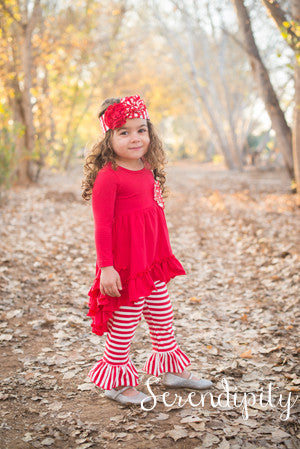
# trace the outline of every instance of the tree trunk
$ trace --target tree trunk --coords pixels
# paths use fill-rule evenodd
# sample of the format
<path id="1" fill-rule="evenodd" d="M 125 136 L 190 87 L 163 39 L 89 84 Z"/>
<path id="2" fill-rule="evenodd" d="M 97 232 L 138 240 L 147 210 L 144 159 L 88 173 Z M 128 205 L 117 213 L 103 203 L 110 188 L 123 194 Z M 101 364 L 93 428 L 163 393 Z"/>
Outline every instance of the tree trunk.
<path id="1" fill-rule="evenodd" d="M 17 131 L 16 140 L 16 163 L 15 174 L 16 182 L 23 185 L 27 185 L 33 181 L 33 177 L 31 161 L 35 142 L 35 134 L 33 113 L 31 99 L 32 77 L 32 37 L 35 26 L 36 27 L 40 13 L 40 0 L 35 0 L 30 18 L 28 16 L 28 0 L 22 3 L 17 2 L 17 11 L 21 18 L 19 19 L 5 2 L 1 1 L 1 5 L 4 10 L 12 19 L 11 29 L 12 35 L 12 57 L 11 61 L 14 75 L 14 78 L 7 83 L 12 87 L 14 92 L 13 101 L 12 100 L 14 121 L 16 125 L 20 124 L 22 128 Z"/>
<path id="2" fill-rule="evenodd" d="M 11 99 L 11 104 L 13 112 L 13 121 L 16 126 L 15 143 L 15 166 L 12 175 L 13 181 L 21 185 L 27 186 L 30 182 L 28 165 L 29 167 L 29 161 L 27 149 L 26 126 L 26 121 L 25 117 L 23 93 L 20 87 L 18 72 L 20 71 L 20 56 L 17 43 L 20 41 L 20 29 L 18 23 L 12 23 L 12 32 L 13 38 L 11 66 L 10 69 L 14 75 L 12 79 L 7 81 L 7 88 L 12 90 L 14 94 Z"/>
<path id="3" fill-rule="evenodd" d="M 225 48 L 227 43 L 225 35 L 220 44 L 220 57 L 219 74 L 221 85 L 223 86 L 223 90 L 225 99 L 226 111 L 226 115 L 228 122 L 229 128 L 228 135 L 228 139 L 231 144 L 230 146 L 232 149 L 232 156 L 238 169 L 241 171 L 243 170 L 243 162 L 240 149 L 238 145 L 236 132 L 233 117 L 233 111 L 230 105 L 229 91 L 225 74 Z"/>
<path id="4" fill-rule="evenodd" d="M 292 135 L 291 130 L 286 121 L 283 111 L 281 110 L 279 102 L 270 80 L 268 72 L 261 58 L 256 45 L 251 27 L 250 17 L 244 4 L 243 0 L 232 0 L 235 7 L 238 19 L 239 27 L 243 36 L 244 41 L 247 53 L 249 56 L 252 70 L 257 81 L 261 96 L 264 102 L 267 111 L 272 123 L 272 126 L 275 132 L 278 143 L 284 159 L 287 170 L 290 176 L 293 176 L 293 164 L 292 141 Z"/>
<path id="5" fill-rule="evenodd" d="M 13 180 L 16 180 L 18 184 L 23 185 L 28 185 L 30 181 L 28 177 L 28 161 L 25 154 L 26 144 L 24 128 L 24 113 L 22 105 L 22 95 L 19 89 L 19 85 L 16 76 L 12 82 L 12 84 L 14 87 L 14 97 L 12 103 L 13 115 L 13 119 L 14 123 L 18 123 L 22 125 L 22 129 L 16 129 L 15 147 L 16 161 L 16 166 L 13 175 Z"/>
<path id="6" fill-rule="evenodd" d="M 33 119 L 31 99 L 31 89 L 32 85 L 31 72 L 31 34 L 28 29 L 28 25 L 24 25 L 22 36 L 21 57 L 21 66 L 24 77 L 24 84 L 22 92 L 22 103 L 24 114 L 25 141 L 24 156 L 20 162 L 23 166 L 22 170 L 27 177 L 26 184 L 33 180 L 33 175 L 31 169 L 31 157 L 34 147 L 34 137 L 35 133 Z M 24 183 L 24 178 L 22 183 Z"/>
<path id="7" fill-rule="evenodd" d="M 297 188 L 297 192 L 300 193 L 300 58 L 300 51 L 298 48 L 295 55 L 295 72 L 294 76 L 295 82 L 295 101 L 294 112 L 293 135 L 293 149 L 294 167 L 295 179 Z M 292 0 L 291 3 L 293 20 L 299 24 L 300 22 L 300 5 L 299 0 Z"/>

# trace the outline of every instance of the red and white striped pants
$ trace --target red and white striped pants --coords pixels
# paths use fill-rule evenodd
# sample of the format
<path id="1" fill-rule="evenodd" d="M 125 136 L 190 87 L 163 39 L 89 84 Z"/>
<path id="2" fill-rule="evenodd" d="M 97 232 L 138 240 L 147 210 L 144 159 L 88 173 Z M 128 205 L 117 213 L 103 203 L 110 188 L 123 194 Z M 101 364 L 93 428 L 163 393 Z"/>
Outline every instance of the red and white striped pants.
<path id="1" fill-rule="evenodd" d="M 88 375 L 92 381 L 98 386 L 107 390 L 120 386 L 134 386 L 138 385 L 138 373 L 130 358 L 130 346 L 138 324 L 143 313 L 149 327 L 153 350 L 142 369 L 146 373 L 156 376 L 158 376 L 165 372 L 176 372 L 181 373 L 190 363 L 189 359 L 178 346 L 175 339 L 173 328 L 173 309 L 170 300 L 166 284 L 162 281 L 155 281 L 155 288 L 148 297 L 142 297 L 132 306 L 122 306 L 116 311 L 108 322 L 108 331 L 105 346 L 104 355 L 90 371 Z"/>

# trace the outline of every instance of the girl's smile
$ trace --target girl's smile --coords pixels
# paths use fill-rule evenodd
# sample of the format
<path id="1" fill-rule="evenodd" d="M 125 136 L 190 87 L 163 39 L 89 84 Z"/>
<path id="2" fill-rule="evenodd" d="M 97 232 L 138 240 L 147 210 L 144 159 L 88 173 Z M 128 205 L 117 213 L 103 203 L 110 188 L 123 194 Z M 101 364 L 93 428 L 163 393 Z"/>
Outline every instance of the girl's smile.
<path id="1" fill-rule="evenodd" d="M 124 164 L 128 167 L 135 169 L 140 168 L 139 159 L 147 153 L 149 147 L 150 141 L 147 122 L 146 119 L 138 118 L 134 118 L 132 119 L 128 119 L 122 127 L 114 130 L 111 140 L 111 144 L 113 149 L 116 154 L 116 161 L 121 164 Z"/>

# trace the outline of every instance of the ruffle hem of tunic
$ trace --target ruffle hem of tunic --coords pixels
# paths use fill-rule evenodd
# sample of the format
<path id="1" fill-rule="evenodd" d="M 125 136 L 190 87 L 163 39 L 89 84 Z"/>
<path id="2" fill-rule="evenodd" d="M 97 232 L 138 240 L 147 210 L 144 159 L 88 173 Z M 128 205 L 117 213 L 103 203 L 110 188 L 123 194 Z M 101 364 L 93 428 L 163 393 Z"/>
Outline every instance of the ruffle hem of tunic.
<path id="1" fill-rule="evenodd" d="M 114 297 L 107 295 L 103 295 L 100 291 L 100 281 L 101 269 L 96 266 L 96 276 L 93 284 L 88 293 L 89 297 L 89 311 L 87 316 L 92 317 L 92 332 L 100 336 L 108 331 L 107 322 L 112 316 L 114 311 L 118 310 L 121 305 L 131 306 L 142 297 L 148 296 L 155 288 L 154 281 L 159 280 L 163 281 L 167 284 L 171 279 L 178 275 L 185 275 L 186 273 L 182 266 L 173 254 L 164 259 L 153 263 L 147 270 L 140 272 L 134 276 L 128 278 L 126 275 L 127 270 L 114 268 L 119 272 L 121 280 L 122 288 L 120 297 Z"/>

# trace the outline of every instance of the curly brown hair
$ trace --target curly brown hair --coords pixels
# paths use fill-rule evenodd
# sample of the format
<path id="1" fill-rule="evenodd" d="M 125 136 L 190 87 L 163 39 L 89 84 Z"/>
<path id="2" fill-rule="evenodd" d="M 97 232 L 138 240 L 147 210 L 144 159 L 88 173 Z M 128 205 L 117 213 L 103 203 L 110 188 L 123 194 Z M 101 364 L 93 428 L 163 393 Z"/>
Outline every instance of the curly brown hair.
<path id="1" fill-rule="evenodd" d="M 91 198 L 93 186 L 96 178 L 99 171 L 106 163 L 111 162 L 113 170 L 117 170 L 117 165 L 115 159 L 116 155 L 111 144 L 111 138 L 113 134 L 113 131 L 109 129 L 105 134 L 105 136 L 94 144 L 85 159 L 84 169 L 84 177 L 82 181 L 82 198 L 87 201 Z M 162 143 L 157 134 L 151 121 L 147 120 L 148 129 L 150 140 L 149 147 L 147 153 L 143 156 L 143 160 L 148 162 L 149 165 L 154 174 L 154 178 L 159 181 L 163 197 L 166 198 L 169 192 L 165 185 L 166 179 L 166 174 L 164 168 L 166 162 L 166 155 Z M 98 114 L 98 118 L 104 114 L 106 109 L 112 104 L 120 102 L 120 98 L 108 98 L 102 103 Z"/>

